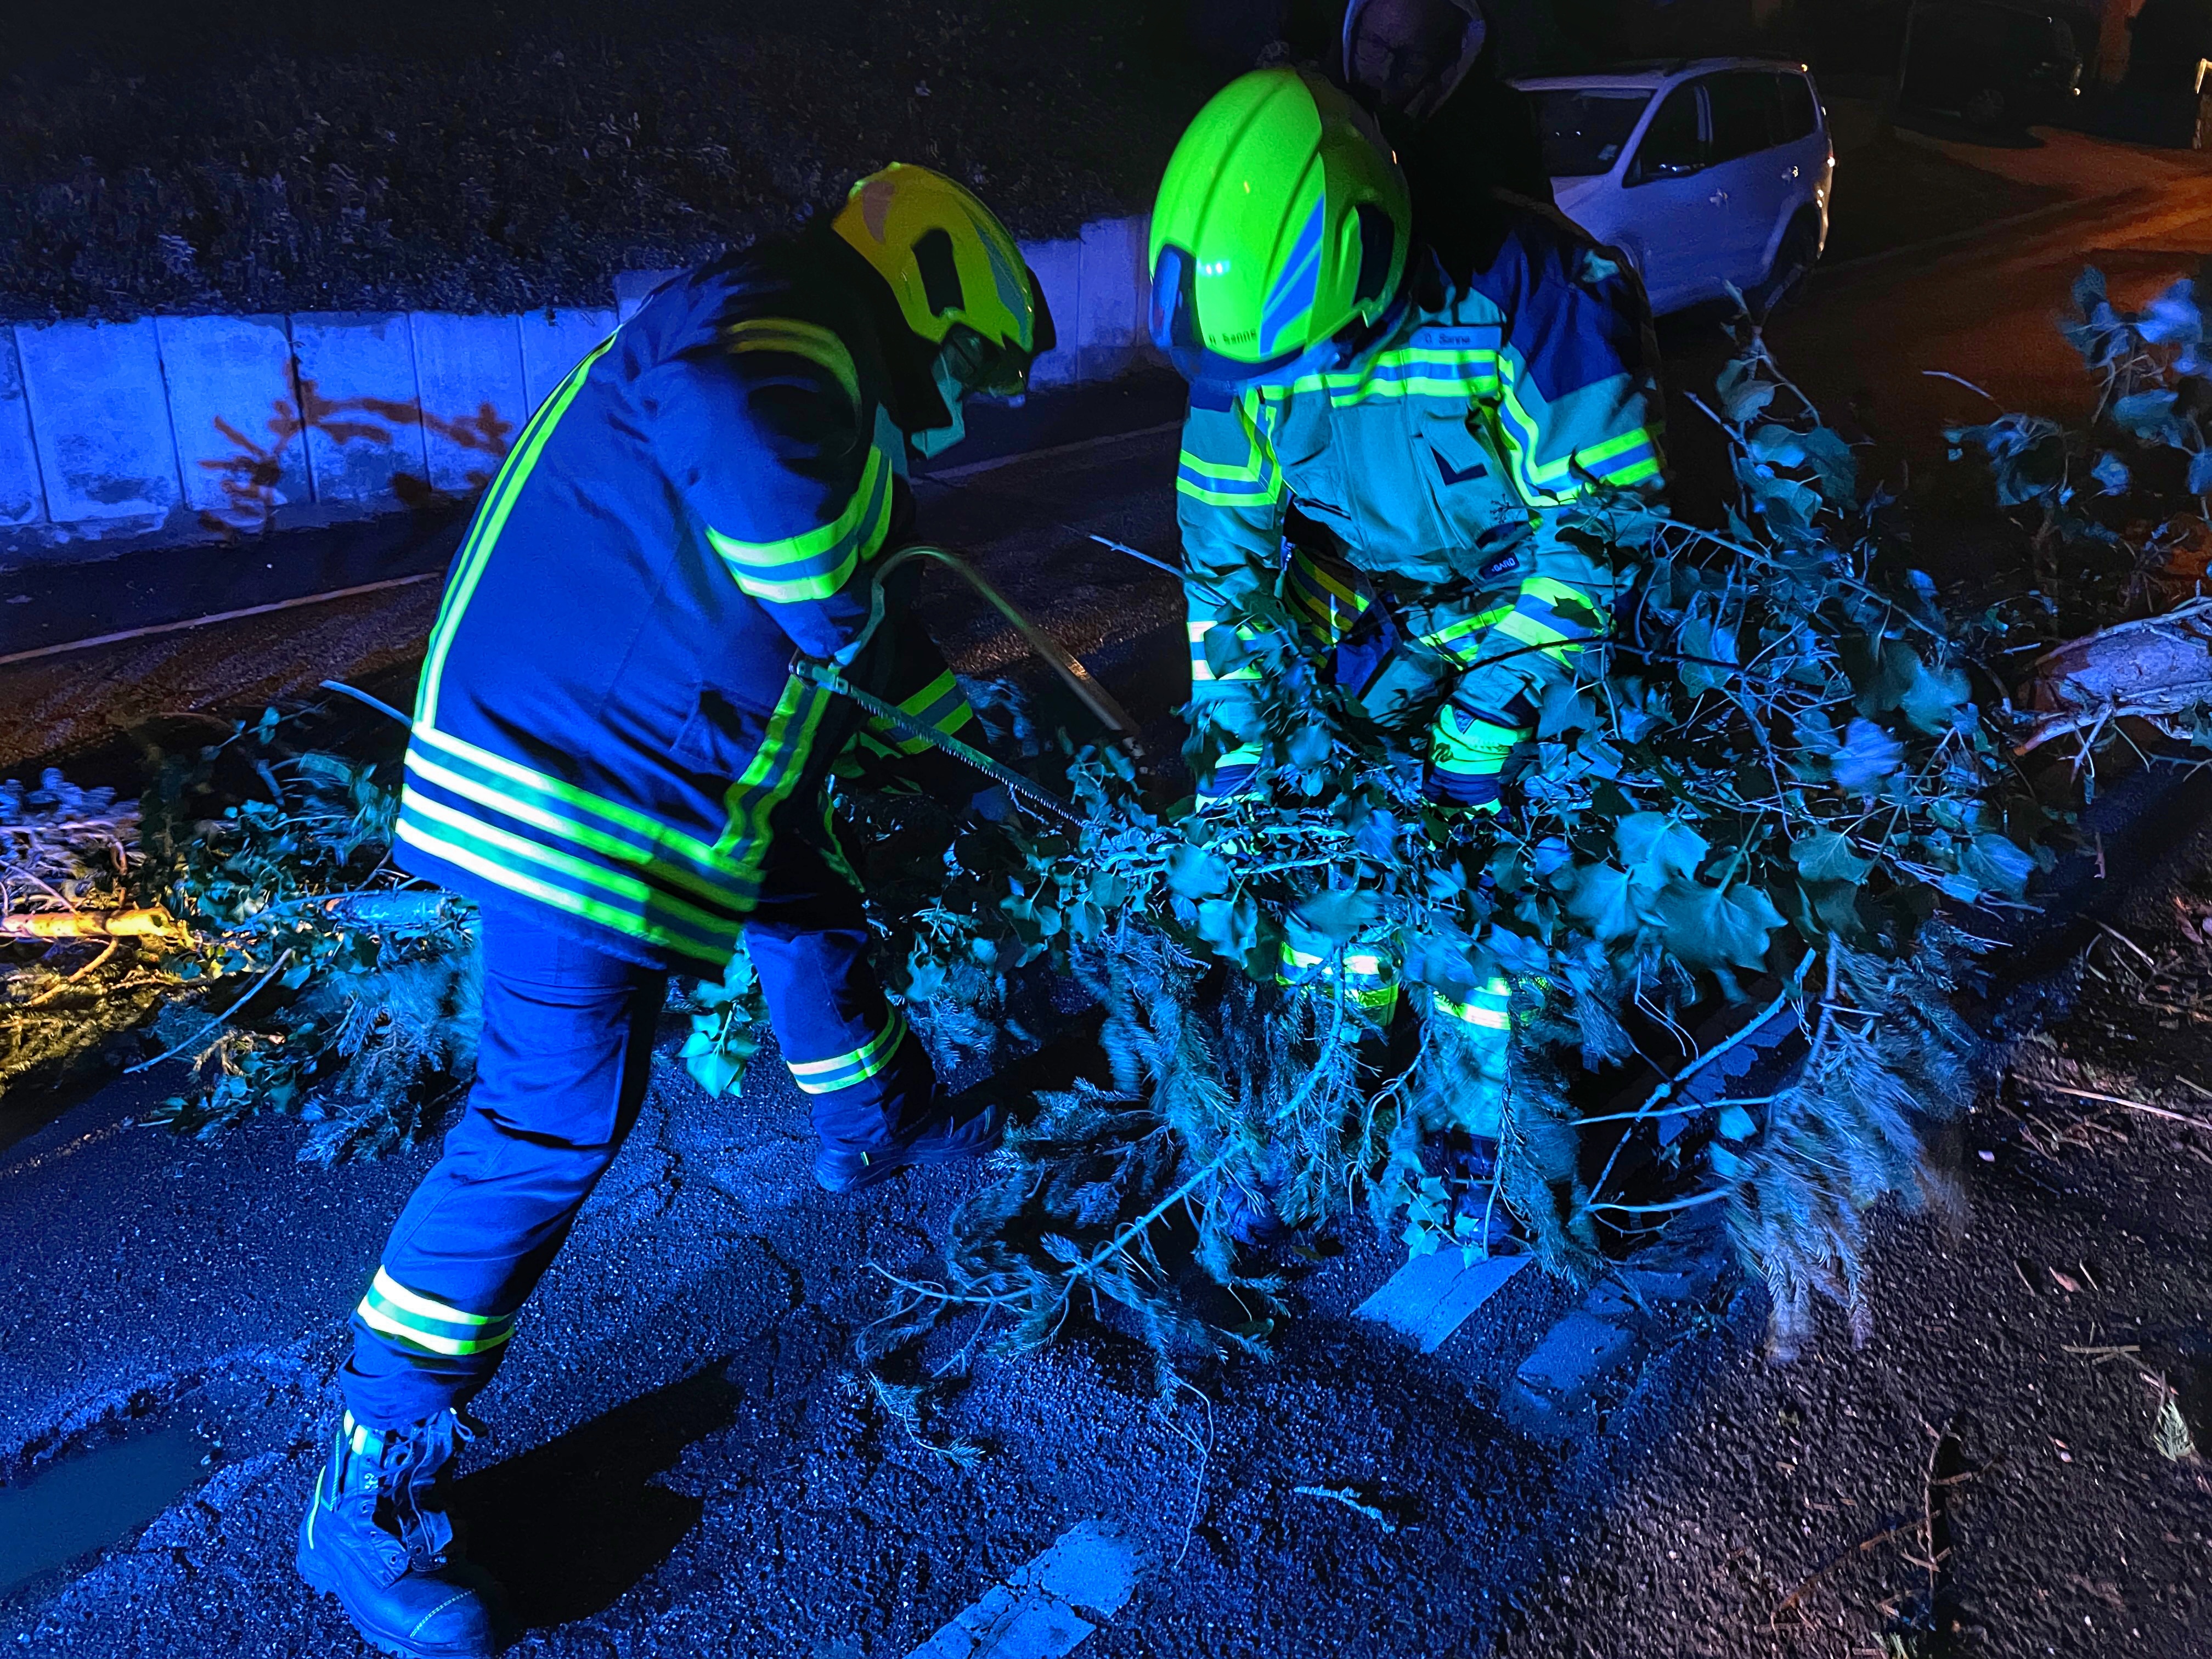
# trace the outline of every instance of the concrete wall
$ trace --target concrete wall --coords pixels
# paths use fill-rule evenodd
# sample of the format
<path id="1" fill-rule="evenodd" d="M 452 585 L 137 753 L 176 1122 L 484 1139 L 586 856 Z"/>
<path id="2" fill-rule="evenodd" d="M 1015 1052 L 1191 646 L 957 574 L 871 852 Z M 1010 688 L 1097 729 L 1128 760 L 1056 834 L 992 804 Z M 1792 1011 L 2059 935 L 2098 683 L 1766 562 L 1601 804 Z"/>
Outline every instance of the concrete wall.
<path id="1" fill-rule="evenodd" d="M 538 311 L 518 317 L 390 313 L 151 318 L 119 325 L 77 321 L 0 327 L 0 568 L 29 557 L 87 556 L 120 539 L 200 540 L 367 514 L 477 495 L 487 483 L 530 414 L 583 355 L 674 272 L 627 272 L 616 281 L 616 308 Z M 1059 345 L 1035 365 L 1031 383 L 1039 389 L 1115 377 L 1146 359 L 1146 219 L 1135 217 L 1087 224 L 1078 237 L 1022 245 L 1054 317 Z"/>

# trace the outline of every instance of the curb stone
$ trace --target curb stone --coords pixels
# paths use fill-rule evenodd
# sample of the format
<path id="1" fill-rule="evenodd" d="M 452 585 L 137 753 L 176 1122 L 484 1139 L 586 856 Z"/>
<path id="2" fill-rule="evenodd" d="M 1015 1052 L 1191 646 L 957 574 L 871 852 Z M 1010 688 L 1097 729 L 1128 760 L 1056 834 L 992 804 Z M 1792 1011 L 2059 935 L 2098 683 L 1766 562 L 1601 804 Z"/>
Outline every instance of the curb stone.
<path id="1" fill-rule="evenodd" d="M 1634 1254 L 1592 1286 L 1579 1306 L 1562 1318 L 1524 1360 L 1500 1398 L 1500 1412 L 1511 1426 L 1534 1440 L 1555 1444 L 1601 1432 L 1607 1419 L 1639 1389 L 1645 1361 L 1692 1316 L 1705 1310 L 1732 1269 L 1721 1231 L 1709 1223 L 1677 1238 L 1666 1238 Z"/>

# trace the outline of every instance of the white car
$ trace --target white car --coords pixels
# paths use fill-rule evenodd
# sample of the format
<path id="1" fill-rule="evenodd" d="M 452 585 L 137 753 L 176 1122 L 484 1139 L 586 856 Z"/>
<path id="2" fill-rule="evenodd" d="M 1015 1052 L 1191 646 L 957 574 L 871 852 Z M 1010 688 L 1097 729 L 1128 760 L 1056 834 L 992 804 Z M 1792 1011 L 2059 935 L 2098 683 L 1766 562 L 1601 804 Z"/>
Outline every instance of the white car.
<path id="1" fill-rule="evenodd" d="M 1761 310 L 1800 280 L 1825 247 L 1834 159 L 1825 112 L 1810 76 L 1800 64 L 1755 58 L 1715 58 L 1632 65 L 1613 70 L 1517 81 L 1534 105 L 1558 207 L 1596 240 L 1623 252 L 1640 271 L 1655 314 L 1723 296 L 1732 283 Z"/>

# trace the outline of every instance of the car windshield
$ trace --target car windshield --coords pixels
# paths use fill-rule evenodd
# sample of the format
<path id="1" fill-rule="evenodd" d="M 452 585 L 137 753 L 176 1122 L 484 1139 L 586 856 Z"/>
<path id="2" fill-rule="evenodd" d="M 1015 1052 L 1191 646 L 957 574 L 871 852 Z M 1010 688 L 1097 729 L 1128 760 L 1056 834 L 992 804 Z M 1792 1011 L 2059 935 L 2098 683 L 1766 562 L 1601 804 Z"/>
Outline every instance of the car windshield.
<path id="1" fill-rule="evenodd" d="M 1547 173 L 1553 178 L 1594 176 L 1611 171 L 1652 94 L 1648 89 L 1625 88 L 1581 88 L 1540 90 L 1534 94 Z"/>

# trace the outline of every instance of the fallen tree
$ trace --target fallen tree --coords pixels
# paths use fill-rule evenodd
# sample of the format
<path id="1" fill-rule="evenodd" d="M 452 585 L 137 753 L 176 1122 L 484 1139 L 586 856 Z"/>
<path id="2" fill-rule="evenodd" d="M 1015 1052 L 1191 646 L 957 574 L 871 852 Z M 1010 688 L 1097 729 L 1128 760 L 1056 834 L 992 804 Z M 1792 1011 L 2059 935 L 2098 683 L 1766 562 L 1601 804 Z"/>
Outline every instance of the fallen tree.
<path id="1" fill-rule="evenodd" d="M 1079 1314 L 1121 1321 L 1170 1355 L 1265 1340 L 1280 1285 L 1241 1238 L 1364 1212 L 1419 1250 L 1531 1247 L 1555 1272 L 1580 1276 L 1687 1209 L 1717 1205 L 1772 1297 L 1778 1348 L 1790 1348 L 1826 1295 L 1864 1326 L 1861 1228 L 1881 1198 L 1942 1201 L 1923 1127 L 1969 1103 L 1979 1046 L 1948 997 L 1984 945 L 1975 915 L 2020 908 L 2075 796 L 2039 797 L 2015 758 L 2070 737 L 2080 771 L 2143 719 L 2189 739 L 2204 733 L 2203 606 L 2124 617 L 2173 593 L 2173 548 L 2201 544 L 2212 467 L 2195 420 L 2199 319 L 2185 284 L 2132 316 L 2086 283 L 2075 339 L 2104 385 L 2089 429 L 2012 416 L 1950 434 L 2027 536 L 2033 587 L 1945 605 L 1913 562 L 1895 500 L 1860 486 L 1855 455 L 1747 329 L 1711 411 L 1729 433 L 1742 501 L 1721 528 L 1694 527 L 1597 494 L 1568 530 L 1616 580 L 1613 626 L 1547 684 L 1533 756 L 1495 817 L 1444 817 L 1419 798 L 1420 710 L 1406 728 L 1380 726 L 1332 687 L 1279 599 L 1256 599 L 1245 623 L 1266 689 L 1255 727 L 1269 784 L 1260 798 L 1206 808 L 1160 799 L 1117 752 L 1028 742 L 1030 770 L 1075 810 L 988 825 L 855 782 L 842 802 L 901 998 L 943 1057 L 1006 1059 L 1026 975 L 1075 981 L 1103 1011 L 1105 1074 L 1046 1097 L 1011 1137 L 1013 1167 L 962 1206 L 935 1278 L 902 1279 L 878 1341 L 906 1340 L 959 1310 L 1015 1346 L 1044 1341 Z M 301 1156 L 327 1159 L 405 1143 L 434 1121 L 471 1067 L 476 969 L 468 908 L 390 867 L 396 748 L 369 762 L 313 751 L 274 712 L 160 775 L 139 809 L 47 784 L 0 797 L 9 946 L 0 975 L 0 1087 L 48 1077 L 155 1020 L 149 1048 L 194 1068 L 165 1120 L 204 1134 L 264 1109 L 316 1120 Z M 708 1089 L 737 1088 L 762 1036 L 757 994 L 742 957 L 722 984 L 692 989 L 686 1063 Z M 1502 1058 L 1452 1012 L 1500 984 L 1511 1035 Z M 1990 663 L 2102 622 L 2109 629 L 2040 653 L 2020 705 Z"/>

